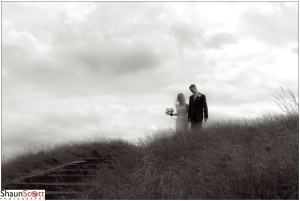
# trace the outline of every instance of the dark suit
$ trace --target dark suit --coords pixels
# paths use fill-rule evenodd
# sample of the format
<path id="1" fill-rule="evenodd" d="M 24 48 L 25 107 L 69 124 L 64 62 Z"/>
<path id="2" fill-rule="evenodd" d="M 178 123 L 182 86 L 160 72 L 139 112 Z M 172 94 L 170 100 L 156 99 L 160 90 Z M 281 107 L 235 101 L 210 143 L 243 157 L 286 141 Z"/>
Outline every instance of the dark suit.
<path id="1" fill-rule="evenodd" d="M 200 127 L 202 125 L 203 117 L 203 112 L 204 114 L 204 118 L 208 118 L 208 109 L 206 101 L 206 96 L 203 94 L 201 94 L 201 97 L 198 97 L 198 94 L 197 96 L 195 100 L 194 99 L 194 95 L 191 95 L 189 101 L 188 119 L 192 120 L 191 121 L 192 127 L 194 127 L 199 124 Z M 197 93 L 200 94 L 199 92 Z"/>

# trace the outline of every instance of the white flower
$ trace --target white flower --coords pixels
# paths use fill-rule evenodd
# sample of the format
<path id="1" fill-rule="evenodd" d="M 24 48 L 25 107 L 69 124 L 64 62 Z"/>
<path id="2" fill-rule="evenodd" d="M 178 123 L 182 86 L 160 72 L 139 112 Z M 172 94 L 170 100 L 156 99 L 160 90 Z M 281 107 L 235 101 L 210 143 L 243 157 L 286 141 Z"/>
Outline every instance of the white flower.
<path id="1" fill-rule="evenodd" d="M 198 93 L 197 97 L 201 97 L 201 95 L 202 94 Z"/>

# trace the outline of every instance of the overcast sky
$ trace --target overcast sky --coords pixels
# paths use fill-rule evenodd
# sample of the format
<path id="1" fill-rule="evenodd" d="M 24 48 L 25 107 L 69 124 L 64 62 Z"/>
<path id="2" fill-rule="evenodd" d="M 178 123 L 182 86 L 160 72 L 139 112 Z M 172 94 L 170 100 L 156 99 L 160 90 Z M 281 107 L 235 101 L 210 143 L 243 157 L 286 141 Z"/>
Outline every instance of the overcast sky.
<path id="1" fill-rule="evenodd" d="M 158 3 L 142 2 L 137 3 L 121 2 L 2 2 L 2 153 L 5 157 L 16 151 L 28 146 L 35 147 L 51 143 L 64 142 L 95 136 L 104 136 L 113 138 L 136 139 L 150 133 L 156 128 L 175 127 L 175 121 L 165 114 L 165 107 L 173 107 L 176 94 L 183 91 L 187 99 L 191 94 L 188 88 L 190 84 L 195 83 L 201 93 L 206 94 L 209 113 L 209 121 L 231 118 L 250 116 L 278 111 L 272 95 L 279 92 L 279 86 L 289 87 L 298 97 L 298 3 L 264 2 L 165 2 Z"/>

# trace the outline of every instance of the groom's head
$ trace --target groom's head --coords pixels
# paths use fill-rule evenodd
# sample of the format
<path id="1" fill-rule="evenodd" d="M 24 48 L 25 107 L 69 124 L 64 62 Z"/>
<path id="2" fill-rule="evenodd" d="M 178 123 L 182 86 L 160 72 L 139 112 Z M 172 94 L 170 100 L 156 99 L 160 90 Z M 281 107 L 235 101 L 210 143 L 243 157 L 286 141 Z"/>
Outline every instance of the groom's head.
<path id="1" fill-rule="evenodd" d="M 191 84 L 189 88 L 192 93 L 194 94 L 198 92 L 197 89 L 196 85 L 195 84 Z"/>

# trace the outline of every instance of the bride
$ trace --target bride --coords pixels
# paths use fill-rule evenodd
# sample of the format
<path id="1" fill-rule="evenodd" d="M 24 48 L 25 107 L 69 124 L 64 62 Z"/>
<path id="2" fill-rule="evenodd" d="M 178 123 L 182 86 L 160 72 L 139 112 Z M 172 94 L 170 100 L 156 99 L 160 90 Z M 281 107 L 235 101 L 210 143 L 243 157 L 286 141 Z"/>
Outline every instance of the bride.
<path id="1" fill-rule="evenodd" d="M 172 113 L 169 115 L 173 116 L 177 116 L 176 123 L 176 130 L 179 131 L 179 130 L 184 131 L 188 131 L 188 124 L 189 126 L 188 117 L 188 107 L 189 107 L 187 103 L 186 102 L 185 97 L 182 92 L 177 95 L 175 106 L 176 104 L 176 109 L 177 113 Z"/>

